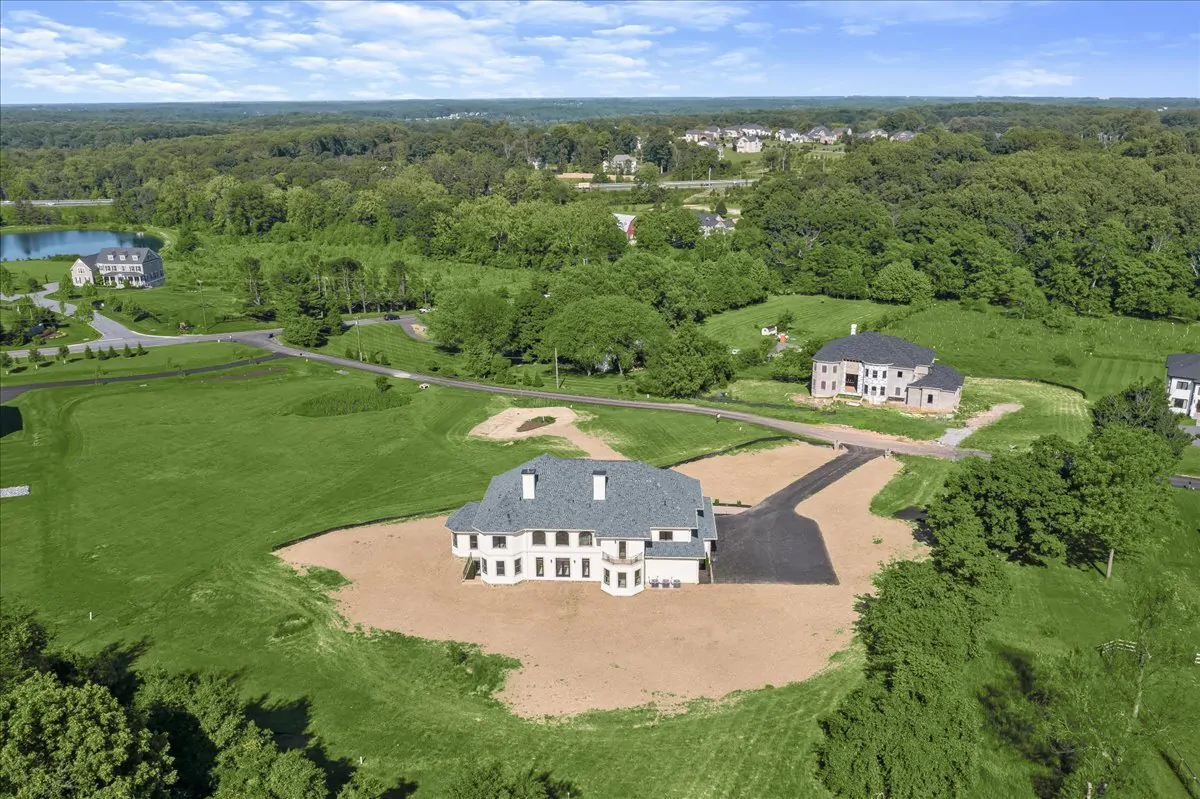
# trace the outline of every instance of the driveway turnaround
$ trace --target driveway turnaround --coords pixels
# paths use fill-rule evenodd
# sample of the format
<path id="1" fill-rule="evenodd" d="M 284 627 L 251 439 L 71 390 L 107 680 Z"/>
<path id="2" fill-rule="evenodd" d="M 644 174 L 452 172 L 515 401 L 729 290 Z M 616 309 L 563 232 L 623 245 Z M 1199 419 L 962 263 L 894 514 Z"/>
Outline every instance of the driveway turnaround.
<path id="1" fill-rule="evenodd" d="M 796 514 L 795 506 L 879 455 L 878 451 L 850 447 L 848 452 L 810 472 L 745 513 L 717 517 L 718 536 L 716 553 L 713 558 L 713 582 L 721 583 L 838 584 L 838 579 L 827 551 L 818 525 L 812 520 Z"/>

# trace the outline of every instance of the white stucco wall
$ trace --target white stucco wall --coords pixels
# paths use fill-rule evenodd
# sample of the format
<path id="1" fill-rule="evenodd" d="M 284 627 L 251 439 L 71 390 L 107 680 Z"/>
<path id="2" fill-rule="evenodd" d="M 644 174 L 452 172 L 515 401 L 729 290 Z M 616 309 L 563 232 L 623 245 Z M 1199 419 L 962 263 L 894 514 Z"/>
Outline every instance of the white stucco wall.
<path id="1" fill-rule="evenodd" d="M 1200 420 L 1200 407 L 1196 404 L 1200 402 L 1200 381 L 1193 381 L 1181 378 L 1170 378 L 1168 385 L 1168 401 L 1170 409 L 1176 413 L 1188 415 L 1195 419 Z M 1177 401 L 1182 401 L 1184 407 L 1177 407 Z"/>
<path id="2" fill-rule="evenodd" d="M 684 559 L 649 558 L 646 561 L 646 579 L 679 579 L 681 583 L 694 584 L 699 583 L 699 560 Z"/>

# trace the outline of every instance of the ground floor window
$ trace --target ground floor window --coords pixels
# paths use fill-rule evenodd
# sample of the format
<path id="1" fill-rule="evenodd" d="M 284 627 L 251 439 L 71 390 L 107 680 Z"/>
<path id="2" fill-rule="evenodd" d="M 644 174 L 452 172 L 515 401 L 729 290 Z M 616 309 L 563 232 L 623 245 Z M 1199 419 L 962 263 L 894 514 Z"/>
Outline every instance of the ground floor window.
<path id="1" fill-rule="evenodd" d="M 634 573 L 634 586 L 638 586 L 642 584 L 641 583 L 642 574 L 640 569 L 636 569 Z"/>
<path id="2" fill-rule="evenodd" d="M 556 576 L 562 578 L 567 578 L 571 577 L 570 559 L 566 558 L 556 558 Z"/>
<path id="3" fill-rule="evenodd" d="M 514 574 L 518 575 L 522 574 L 523 568 L 522 558 L 516 558 L 514 561 Z"/>
<path id="4" fill-rule="evenodd" d="M 901 396 L 901 391 L 903 390 L 899 387 L 896 387 L 895 391 L 895 395 L 898 397 Z"/>
<path id="5" fill-rule="evenodd" d="M 933 404 L 934 400 L 934 395 L 932 394 L 928 394 L 927 397 L 927 401 L 926 399 L 927 404 Z"/>
<path id="6" fill-rule="evenodd" d="M 1174 408 L 1186 408 L 1186 399 L 1174 399 Z"/>
<path id="7" fill-rule="evenodd" d="M 606 586 L 610 584 L 610 572 L 607 568 L 603 570 L 603 582 Z"/>
<path id="8" fill-rule="evenodd" d="M 496 571 L 496 576 L 505 576 L 506 570 L 506 564 L 503 560 L 498 560 L 495 565 Z"/>
<path id="9" fill-rule="evenodd" d="M 581 576 L 584 578 L 590 578 L 590 559 L 584 558 L 581 562 Z"/>
<path id="10" fill-rule="evenodd" d="M 457 549 L 461 547 L 460 536 L 456 534 L 452 534 L 452 540 L 453 548 Z"/>
<path id="11" fill-rule="evenodd" d="M 623 572 L 617 572 L 617 588 L 625 588 L 627 585 L 627 573 Z"/>
<path id="12" fill-rule="evenodd" d="M 488 568 L 486 559 L 479 560 L 481 573 L 486 574 L 488 573 Z"/>
<path id="13" fill-rule="evenodd" d="M 540 557 L 535 558 L 535 576 L 540 577 L 544 577 L 544 559 Z"/>
<path id="14" fill-rule="evenodd" d="M 822 390 L 826 389 L 826 381 L 821 381 L 821 388 Z"/>

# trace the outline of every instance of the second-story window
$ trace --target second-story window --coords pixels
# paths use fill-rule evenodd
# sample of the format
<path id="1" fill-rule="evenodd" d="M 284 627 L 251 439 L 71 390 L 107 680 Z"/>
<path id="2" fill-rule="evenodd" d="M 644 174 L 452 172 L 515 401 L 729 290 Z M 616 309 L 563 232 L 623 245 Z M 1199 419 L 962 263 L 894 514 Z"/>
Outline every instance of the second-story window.
<path id="1" fill-rule="evenodd" d="M 492 536 L 492 544 L 493 548 L 506 548 L 507 536 Z"/>
<path id="2" fill-rule="evenodd" d="M 578 545 L 582 547 L 587 546 L 592 546 L 592 533 L 588 532 L 581 532 L 579 535 Z"/>
<path id="3" fill-rule="evenodd" d="M 555 533 L 556 546 L 570 546 L 570 536 L 569 532 L 563 531 L 559 531 Z"/>
<path id="4" fill-rule="evenodd" d="M 545 546 L 546 541 L 545 536 L 545 531 L 533 531 L 532 536 L 532 546 Z"/>

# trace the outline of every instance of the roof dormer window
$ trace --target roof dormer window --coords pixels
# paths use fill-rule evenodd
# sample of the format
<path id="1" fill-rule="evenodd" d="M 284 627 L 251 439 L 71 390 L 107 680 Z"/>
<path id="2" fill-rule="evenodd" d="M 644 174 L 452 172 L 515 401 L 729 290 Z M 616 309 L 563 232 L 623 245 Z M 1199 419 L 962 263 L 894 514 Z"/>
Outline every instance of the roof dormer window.
<path id="1" fill-rule="evenodd" d="M 120 254 L 119 258 L 120 258 L 121 261 L 125 261 L 127 259 L 126 258 L 125 254 Z"/>
<path id="2" fill-rule="evenodd" d="M 109 253 L 107 257 L 110 261 L 114 260 L 114 258 L 113 254 Z"/>

